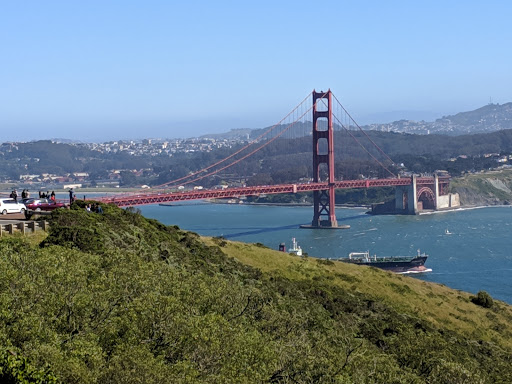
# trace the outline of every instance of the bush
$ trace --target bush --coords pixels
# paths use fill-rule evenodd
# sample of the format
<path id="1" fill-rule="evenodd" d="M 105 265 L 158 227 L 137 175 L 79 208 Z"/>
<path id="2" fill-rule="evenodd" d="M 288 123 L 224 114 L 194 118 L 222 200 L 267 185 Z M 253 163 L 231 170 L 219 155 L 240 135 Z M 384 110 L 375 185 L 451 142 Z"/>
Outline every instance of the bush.
<path id="1" fill-rule="evenodd" d="M 475 296 L 471 297 L 471 301 L 475 304 L 481 306 L 485 308 L 490 308 L 494 305 L 493 300 L 491 296 L 485 291 L 478 291 L 476 298 Z"/>

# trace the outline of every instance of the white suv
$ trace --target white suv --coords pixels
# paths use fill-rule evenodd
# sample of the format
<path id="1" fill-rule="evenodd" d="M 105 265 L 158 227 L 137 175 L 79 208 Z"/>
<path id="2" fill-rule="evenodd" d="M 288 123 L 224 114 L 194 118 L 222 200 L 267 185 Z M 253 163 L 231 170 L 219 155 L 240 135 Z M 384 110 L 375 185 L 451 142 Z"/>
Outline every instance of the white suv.
<path id="1" fill-rule="evenodd" d="M 4 199 L 0 199 L 0 212 L 2 215 L 6 215 L 8 213 L 25 213 L 26 209 L 25 205 L 14 200 L 15 199 L 9 198 L 2 198 Z"/>

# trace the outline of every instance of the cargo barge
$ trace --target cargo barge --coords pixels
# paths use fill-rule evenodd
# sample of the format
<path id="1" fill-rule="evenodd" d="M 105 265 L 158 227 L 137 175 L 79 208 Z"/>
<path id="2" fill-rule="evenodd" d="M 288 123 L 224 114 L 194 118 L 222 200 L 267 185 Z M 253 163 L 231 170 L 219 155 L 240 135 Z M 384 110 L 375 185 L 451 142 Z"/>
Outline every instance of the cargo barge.
<path id="1" fill-rule="evenodd" d="M 417 256 L 399 256 L 379 257 L 375 255 L 371 256 L 369 252 L 351 252 L 347 258 L 341 258 L 336 260 L 352 264 L 370 266 L 398 273 L 417 273 L 430 272 L 433 270 L 424 266 L 424 265 L 428 257 L 425 253 L 421 254 L 419 249 Z"/>

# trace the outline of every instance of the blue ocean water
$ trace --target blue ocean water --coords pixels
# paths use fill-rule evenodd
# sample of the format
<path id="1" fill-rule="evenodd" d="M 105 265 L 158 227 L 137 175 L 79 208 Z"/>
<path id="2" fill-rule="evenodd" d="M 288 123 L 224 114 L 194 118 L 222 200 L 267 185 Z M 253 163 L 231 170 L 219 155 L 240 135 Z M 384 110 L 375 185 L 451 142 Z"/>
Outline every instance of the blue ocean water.
<path id="1" fill-rule="evenodd" d="M 429 255 L 426 265 L 433 271 L 413 277 L 443 284 L 450 287 L 473 293 L 483 290 L 495 298 L 512 304 L 512 207 L 494 207 L 446 212 L 415 216 L 371 216 L 366 214 L 364 209 L 336 209 L 339 224 L 349 224 L 352 228 L 345 230 L 300 229 L 298 225 L 311 223 L 312 207 L 264 206 L 196 203 L 173 206 L 149 205 L 140 208 L 144 216 L 157 219 L 163 223 L 208 236 L 221 236 L 232 240 L 254 243 L 259 242 L 276 249 L 283 241 L 289 246 L 293 236 L 309 256 L 335 258 L 345 256 L 354 251 L 368 251 L 379 256 L 404 255 L 415 255 L 419 249 Z"/>

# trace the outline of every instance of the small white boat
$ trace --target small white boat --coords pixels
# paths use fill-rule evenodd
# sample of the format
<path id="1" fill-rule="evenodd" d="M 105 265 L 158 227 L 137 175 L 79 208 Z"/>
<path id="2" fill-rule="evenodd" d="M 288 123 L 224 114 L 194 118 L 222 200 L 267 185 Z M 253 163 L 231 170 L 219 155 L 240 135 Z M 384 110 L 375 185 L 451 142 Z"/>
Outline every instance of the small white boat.
<path id="1" fill-rule="evenodd" d="M 446 236 L 447 235 L 451 235 L 452 234 L 447 228 L 445 231 Z"/>
<path id="2" fill-rule="evenodd" d="M 288 253 L 292 253 L 298 256 L 302 256 L 302 250 L 300 246 L 298 244 L 295 238 L 292 238 L 292 244 L 291 248 L 288 249 Z"/>

